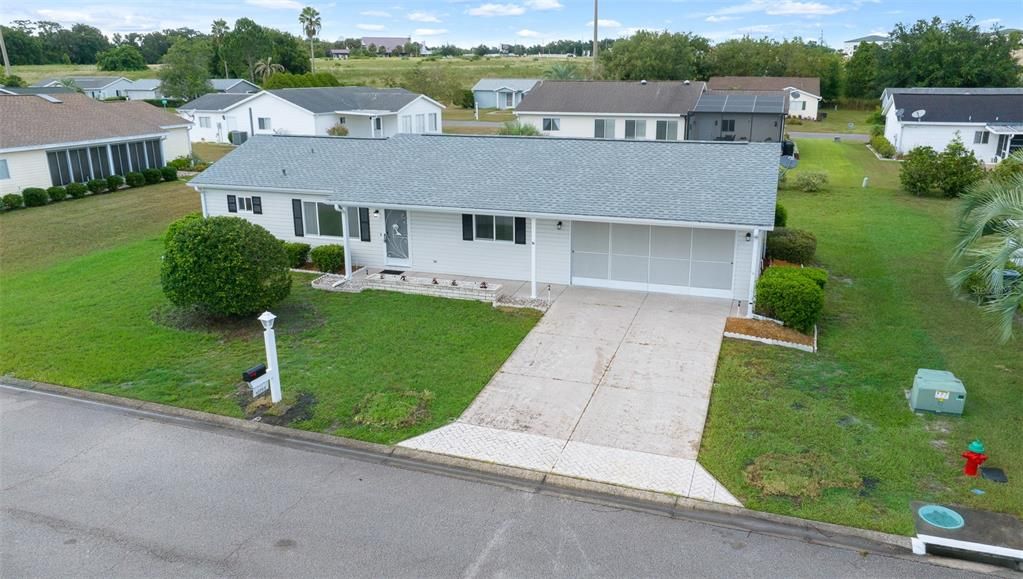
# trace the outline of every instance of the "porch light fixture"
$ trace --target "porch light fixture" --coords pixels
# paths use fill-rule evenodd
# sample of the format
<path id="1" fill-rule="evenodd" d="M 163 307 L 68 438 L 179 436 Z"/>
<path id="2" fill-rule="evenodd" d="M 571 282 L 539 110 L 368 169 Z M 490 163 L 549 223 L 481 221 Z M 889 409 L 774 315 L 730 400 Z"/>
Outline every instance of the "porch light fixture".
<path id="1" fill-rule="evenodd" d="M 750 242 L 752 238 L 752 236 L 751 232 L 747 232 L 745 236 L 745 238 L 746 242 Z"/>
<path id="2" fill-rule="evenodd" d="M 558 221 L 556 225 L 558 231 L 562 230 L 563 224 L 563 222 L 562 221 Z"/>
<path id="3" fill-rule="evenodd" d="M 373 216 L 374 218 L 378 218 L 380 213 L 379 209 L 375 209 L 373 212 Z"/>
<path id="4" fill-rule="evenodd" d="M 266 311 L 258 317 L 258 319 L 266 331 L 267 330 L 272 330 L 276 316 L 268 311 Z"/>

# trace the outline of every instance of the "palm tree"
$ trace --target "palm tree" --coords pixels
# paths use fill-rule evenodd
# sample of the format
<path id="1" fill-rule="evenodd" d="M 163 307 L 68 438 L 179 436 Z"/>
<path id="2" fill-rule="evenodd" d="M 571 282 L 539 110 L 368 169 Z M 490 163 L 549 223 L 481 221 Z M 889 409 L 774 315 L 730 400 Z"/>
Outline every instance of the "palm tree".
<path id="1" fill-rule="evenodd" d="M 314 72 L 314 39 L 321 29 L 321 20 L 319 12 L 312 7 L 306 6 L 302 11 L 299 17 L 299 22 L 302 24 L 305 34 L 309 40 L 310 46 L 310 72 Z"/>
<path id="2" fill-rule="evenodd" d="M 546 79 L 557 80 L 575 80 L 579 78 L 578 70 L 577 67 L 569 63 L 555 63 L 543 73 Z"/>
<path id="3" fill-rule="evenodd" d="M 260 77 L 262 83 L 265 83 L 272 74 L 285 71 L 285 68 L 281 64 L 272 62 L 272 57 L 268 57 L 265 59 L 257 60 L 254 67 L 254 73 Z"/>
<path id="4" fill-rule="evenodd" d="M 58 81 L 61 87 L 66 88 L 75 92 L 80 93 L 84 93 L 84 91 L 73 79 L 69 78 L 65 78 Z"/>
<path id="5" fill-rule="evenodd" d="M 211 34 L 213 41 L 213 47 L 219 59 L 223 62 L 224 68 L 224 79 L 229 77 L 227 61 L 223 53 L 223 47 L 226 34 L 229 32 L 229 28 L 225 20 L 221 19 L 217 19 L 212 23 Z"/>
<path id="6" fill-rule="evenodd" d="M 1005 273 L 1023 265 L 1023 173 L 1017 173 L 1003 179 L 986 179 L 975 186 L 963 197 L 957 234 L 958 238 L 953 258 L 960 269 L 948 279 L 956 292 L 965 293 L 978 279 L 985 298 L 982 309 L 994 317 L 996 331 L 1003 344 L 1013 337 L 1017 314 L 1023 307 L 1023 281 L 1011 281 Z M 1013 157 L 1023 162 L 1023 152 L 1017 152 Z"/>

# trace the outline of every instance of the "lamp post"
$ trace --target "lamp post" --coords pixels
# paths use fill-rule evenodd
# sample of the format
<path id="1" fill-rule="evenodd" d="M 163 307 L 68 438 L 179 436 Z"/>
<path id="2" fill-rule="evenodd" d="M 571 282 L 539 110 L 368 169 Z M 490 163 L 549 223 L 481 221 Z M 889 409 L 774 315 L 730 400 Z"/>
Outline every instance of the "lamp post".
<path id="1" fill-rule="evenodd" d="M 264 328 L 264 340 L 267 364 L 267 373 L 269 377 L 272 404 L 282 401 L 282 395 L 278 364 L 275 335 L 273 326 L 276 316 L 269 311 L 265 311 L 258 319 Z"/>

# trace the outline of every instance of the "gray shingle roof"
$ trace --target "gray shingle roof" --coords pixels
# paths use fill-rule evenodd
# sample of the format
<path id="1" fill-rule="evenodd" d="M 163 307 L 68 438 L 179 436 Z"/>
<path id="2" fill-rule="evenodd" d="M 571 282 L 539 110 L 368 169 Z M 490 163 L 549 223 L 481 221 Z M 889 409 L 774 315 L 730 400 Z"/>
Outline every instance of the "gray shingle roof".
<path id="1" fill-rule="evenodd" d="M 821 97 L 820 77 L 780 77 L 730 76 L 721 76 L 719 77 L 711 77 L 707 82 L 708 89 L 715 91 L 783 91 L 791 87 Z"/>
<path id="2" fill-rule="evenodd" d="M 223 111 L 254 95 L 245 93 L 208 93 L 183 105 L 177 109 L 182 110 Z"/>
<path id="3" fill-rule="evenodd" d="M 100 89 L 113 83 L 124 77 L 112 76 L 64 76 L 57 78 L 46 78 L 32 85 L 33 86 L 44 86 L 56 81 L 69 80 L 73 81 L 76 86 L 84 90 L 91 90 Z"/>
<path id="4" fill-rule="evenodd" d="M 386 139 L 274 136 L 256 136 L 192 180 L 192 184 L 214 188 L 218 185 L 331 192 L 334 201 L 368 206 L 404 206 L 528 215 L 632 219 L 772 227 L 775 207 L 779 145 L 764 143 L 717 143 L 404 134 Z"/>
<path id="5" fill-rule="evenodd" d="M 528 92 L 540 81 L 539 79 L 505 78 L 485 78 L 478 81 L 472 88 L 473 91 L 495 91 L 504 88 L 519 92 Z"/>
<path id="6" fill-rule="evenodd" d="M 258 92 L 260 88 L 247 80 L 241 79 L 211 79 L 210 81 L 215 91 L 241 93 Z"/>
<path id="7" fill-rule="evenodd" d="M 327 113 L 335 111 L 360 110 L 378 110 L 396 112 L 410 103 L 421 95 L 399 88 L 381 88 L 358 86 L 342 87 L 300 88 L 270 90 L 269 92 L 313 113 Z"/>
<path id="8" fill-rule="evenodd" d="M 904 122 L 916 122 L 911 113 L 918 110 L 927 111 L 919 122 L 967 122 L 982 123 L 997 122 L 1006 123 L 1023 121 L 1023 89 L 1018 89 L 1013 93 L 947 94 L 919 93 L 897 93 L 893 95 L 895 108 L 903 110 L 902 118 Z"/>
<path id="9" fill-rule="evenodd" d="M 686 84 L 682 81 L 651 81 L 646 83 L 626 81 L 555 81 L 545 80 L 536 85 L 522 100 L 516 108 L 516 112 L 655 114 L 685 115 L 696 103 L 706 86 L 701 80 Z"/>
<path id="10" fill-rule="evenodd" d="M 160 87 L 161 83 L 160 79 L 139 79 L 132 82 L 132 85 L 126 90 L 154 90 Z"/>

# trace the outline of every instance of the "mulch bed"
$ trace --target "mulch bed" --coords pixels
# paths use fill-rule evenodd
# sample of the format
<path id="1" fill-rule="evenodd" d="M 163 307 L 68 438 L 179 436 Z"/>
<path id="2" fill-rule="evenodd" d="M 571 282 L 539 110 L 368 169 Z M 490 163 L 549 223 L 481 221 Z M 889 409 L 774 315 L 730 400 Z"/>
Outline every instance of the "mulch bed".
<path id="1" fill-rule="evenodd" d="M 733 333 L 788 342 L 809 346 L 813 347 L 813 337 L 801 333 L 793 329 L 768 321 L 743 318 L 731 317 L 726 320 L 725 331 Z"/>

